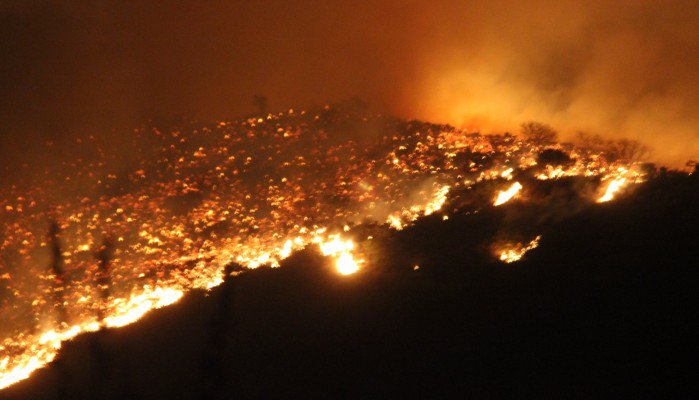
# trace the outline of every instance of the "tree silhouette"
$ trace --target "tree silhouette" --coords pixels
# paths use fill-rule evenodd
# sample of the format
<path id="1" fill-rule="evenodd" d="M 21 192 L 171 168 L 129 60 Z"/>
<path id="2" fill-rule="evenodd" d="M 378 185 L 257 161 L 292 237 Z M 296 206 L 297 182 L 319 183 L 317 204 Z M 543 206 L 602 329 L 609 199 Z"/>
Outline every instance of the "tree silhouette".
<path id="1" fill-rule="evenodd" d="M 104 317 L 104 309 L 107 305 L 107 301 L 110 294 L 111 284 L 110 273 L 109 269 L 111 260 L 113 256 L 113 248 L 114 246 L 112 240 L 108 237 L 106 237 L 103 242 L 102 246 L 96 254 L 98 262 L 99 269 L 97 278 L 102 304 L 98 309 L 98 319 L 101 323 Z"/>
<path id="2" fill-rule="evenodd" d="M 253 98 L 253 102 L 261 115 L 266 116 L 268 113 L 268 101 L 267 97 L 259 95 L 254 95 Z"/>
<path id="3" fill-rule="evenodd" d="M 560 166 L 566 166 L 571 165 L 573 161 L 570 156 L 566 153 L 560 150 L 554 149 L 546 149 L 537 155 L 537 164 Z"/>
<path id="4" fill-rule="evenodd" d="M 631 161 L 638 161 L 644 159 L 649 153 L 649 148 L 636 140 L 626 139 L 621 139 L 616 141 L 610 142 L 609 151 L 610 156 L 617 160 L 620 159 Z"/>
<path id="5" fill-rule="evenodd" d="M 521 124 L 521 132 L 523 136 L 541 145 L 547 145 L 556 143 L 558 136 L 558 132 L 548 125 L 543 123 L 532 121 Z"/>
<path id="6" fill-rule="evenodd" d="M 56 221 L 52 220 L 49 227 L 48 237 L 51 251 L 51 271 L 54 277 L 54 306 L 57 310 L 58 315 L 56 323 L 59 327 L 67 322 L 67 313 L 64 302 L 65 281 L 66 279 L 64 268 L 64 261 L 61 249 L 60 236 L 60 226 Z"/>
<path id="7" fill-rule="evenodd" d="M 605 153 L 605 158 L 609 161 L 625 160 L 628 161 L 640 161 L 646 158 L 650 152 L 649 148 L 637 140 L 630 139 L 606 140 L 597 134 L 593 135 L 585 132 L 578 132 L 578 141 L 582 147 L 590 151 Z"/>

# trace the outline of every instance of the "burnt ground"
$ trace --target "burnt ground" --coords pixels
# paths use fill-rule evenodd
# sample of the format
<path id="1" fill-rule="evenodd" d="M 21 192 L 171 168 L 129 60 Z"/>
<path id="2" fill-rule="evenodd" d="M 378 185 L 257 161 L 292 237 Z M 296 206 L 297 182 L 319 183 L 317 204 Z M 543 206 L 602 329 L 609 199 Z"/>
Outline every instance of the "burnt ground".
<path id="1" fill-rule="evenodd" d="M 574 211 L 527 218 L 531 205 L 515 203 L 503 209 L 483 209 L 478 214 L 457 212 L 447 221 L 432 216 L 399 233 L 381 228 L 367 249 L 376 259 L 359 274 L 340 278 L 315 251 L 306 250 L 285 261 L 280 269 L 261 268 L 238 276 L 209 293 L 193 292 L 175 306 L 153 312 L 135 325 L 81 337 L 65 346 L 58 361 L 0 394 L 3 399 L 151 398 L 155 399 L 250 398 L 482 397 L 487 398 L 542 396 L 548 398 L 650 397 L 663 398 L 688 398 L 697 393 L 691 385 L 697 381 L 697 294 L 699 242 L 699 179 L 694 175 L 663 173 L 616 201 L 608 204 L 573 207 Z M 523 234 L 542 233 L 541 245 L 518 263 L 506 265 L 495 261 L 488 246 L 510 228 Z M 449 207 L 464 207 L 457 197 Z"/>

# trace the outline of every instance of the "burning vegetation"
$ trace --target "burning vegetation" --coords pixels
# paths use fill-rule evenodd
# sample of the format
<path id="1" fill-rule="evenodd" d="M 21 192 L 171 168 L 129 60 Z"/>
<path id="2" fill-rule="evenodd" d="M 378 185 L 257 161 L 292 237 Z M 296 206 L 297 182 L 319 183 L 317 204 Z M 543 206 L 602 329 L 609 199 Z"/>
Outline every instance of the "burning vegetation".
<path id="1" fill-rule="evenodd" d="M 366 225 L 375 230 L 401 230 L 420 218 L 435 214 L 446 220 L 451 213 L 474 213 L 496 206 L 507 208 L 512 202 L 540 202 L 534 185 L 577 178 L 577 196 L 591 204 L 613 200 L 619 193 L 643 181 L 650 169 L 638 160 L 638 150 L 623 152 L 610 146 L 558 143 L 555 130 L 532 122 L 523 127 L 523 136 L 473 134 L 452 127 L 371 115 L 347 106 L 328 106 L 318 111 L 290 111 L 204 126 L 184 126 L 173 129 L 145 128 L 132 131 L 118 151 L 93 136 L 76 142 L 96 157 L 66 161 L 59 168 L 43 170 L 40 183 L 29 187 L 12 186 L 0 188 L 0 321 L 0 389 L 13 384 L 55 359 L 62 342 L 84 332 L 130 324 L 151 310 L 177 302 L 188 290 L 208 290 L 222 283 L 231 264 L 245 268 L 274 267 L 297 250 L 316 247 L 342 276 L 360 272 L 372 264 Z M 491 257 L 506 263 L 516 262 L 546 239 L 537 234 L 531 242 L 500 241 Z"/>
<path id="2" fill-rule="evenodd" d="M 525 253 L 537 247 L 538 247 L 541 236 L 537 236 L 527 244 L 518 243 L 514 244 L 507 244 L 501 247 L 499 251 L 499 257 L 500 261 L 507 263 L 512 263 L 518 261 L 523 257 Z"/>

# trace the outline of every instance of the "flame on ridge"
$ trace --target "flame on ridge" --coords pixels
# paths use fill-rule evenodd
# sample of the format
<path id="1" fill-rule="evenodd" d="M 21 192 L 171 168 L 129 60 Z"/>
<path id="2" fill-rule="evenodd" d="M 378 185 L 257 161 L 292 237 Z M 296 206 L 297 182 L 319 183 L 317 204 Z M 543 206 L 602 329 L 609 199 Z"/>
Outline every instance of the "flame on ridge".
<path id="1" fill-rule="evenodd" d="M 541 236 L 542 235 L 538 235 L 531 241 L 527 244 L 517 243 L 509 245 L 499 250 L 499 259 L 506 263 L 512 263 L 518 261 L 529 251 L 538 247 Z"/>
<path id="2" fill-rule="evenodd" d="M 421 216 L 428 216 L 440 210 L 446 201 L 447 200 L 447 196 L 451 188 L 448 184 L 440 187 L 436 187 L 433 191 L 432 196 L 432 200 L 423 205 L 415 205 L 411 207 L 400 210 L 391 214 L 387 217 L 386 222 L 393 228 L 397 230 L 401 230 L 412 222 L 416 220 Z"/>
<path id="3" fill-rule="evenodd" d="M 507 202 L 513 198 L 523 187 L 519 182 L 514 182 L 507 190 L 499 192 L 494 202 L 494 206 L 498 206 L 503 204 Z"/>
<path id="4" fill-rule="evenodd" d="M 597 201 L 601 203 L 610 201 L 614 199 L 614 195 L 623 187 L 626 182 L 626 178 L 617 178 L 619 179 L 614 179 L 610 181 L 604 193 Z"/>
<path id="5" fill-rule="evenodd" d="M 329 120 L 361 120 L 328 107 L 322 113 L 291 112 L 216 124 L 186 133 L 153 129 L 136 130 L 128 154 L 138 154 L 131 172 L 118 173 L 111 167 L 120 161 L 114 151 L 90 138 L 80 143 L 99 150 L 98 160 L 66 161 L 58 168 L 45 171 L 43 184 L 27 189 L 0 187 L 0 289 L 11 295 L 0 303 L 0 389 L 23 379 L 55 358 L 64 340 L 105 327 L 118 327 L 133 323 L 149 311 L 177 302 L 190 289 L 208 290 L 223 282 L 225 265 L 236 263 L 251 269 L 267 264 L 276 267 L 295 251 L 317 244 L 323 254 L 333 259 L 339 274 L 356 273 L 366 261 L 357 252 L 357 244 L 337 233 L 349 225 L 371 219 L 400 230 L 417 219 L 441 211 L 451 191 L 488 180 L 513 179 L 513 174 L 537 167 L 536 179 L 556 179 L 567 176 L 599 177 L 607 186 L 597 201 L 611 201 L 620 188 L 644 180 L 636 165 L 623 161 L 609 161 L 586 149 L 575 149 L 574 164 L 566 167 L 536 166 L 536 155 L 543 146 L 513 136 L 473 134 L 442 126 L 412 122 L 397 126 L 376 116 L 360 116 L 364 121 L 384 123 L 386 134 L 364 148 L 355 141 L 340 142 L 328 135 Z M 104 301 L 99 301 L 95 252 L 105 235 L 114 239 L 115 251 L 110 272 L 112 294 Z M 69 280 L 47 273 L 48 258 L 47 221 L 56 217 L 61 228 L 61 256 Z M 539 236 L 534 241 L 502 249 L 497 255 L 502 261 L 513 262 L 538 245 Z M 518 181 L 496 195 L 495 206 L 503 204 L 520 193 L 522 185 Z M 57 306 L 66 306 L 70 320 L 57 323 L 51 319 Z M 65 298 L 59 303 L 54 299 L 58 285 Z M 105 316 L 98 321 L 98 310 Z"/>
<path id="6" fill-rule="evenodd" d="M 355 249 L 355 245 L 353 241 L 348 239 L 344 240 L 338 235 L 331 235 L 327 241 L 319 241 L 319 247 L 323 255 L 331 257 L 335 260 L 335 265 L 338 273 L 342 275 L 349 275 L 359 271 L 360 265 L 366 261 L 362 259 L 356 260 L 353 252 Z"/>

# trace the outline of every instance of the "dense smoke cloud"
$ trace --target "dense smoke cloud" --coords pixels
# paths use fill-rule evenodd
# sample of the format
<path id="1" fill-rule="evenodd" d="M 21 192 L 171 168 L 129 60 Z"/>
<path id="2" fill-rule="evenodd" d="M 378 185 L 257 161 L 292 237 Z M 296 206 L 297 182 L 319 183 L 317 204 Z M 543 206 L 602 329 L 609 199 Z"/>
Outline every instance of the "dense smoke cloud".
<path id="1" fill-rule="evenodd" d="M 60 140 L 67 132 L 125 126 L 151 118 L 191 117 L 209 119 L 232 117 L 255 110 L 252 95 L 267 95 L 272 109 L 314 105 L 358 95 L 377 109 L 410 118 L 421 118 L 489 131 L 517 128 L 521 121 L 533 119 L 547 122 L 572 135 L 577 130 L 638 139 L 654 147 L 654 158 L 678 166 L 699 153 L 699 29 L 699 5 L 681 1 L 482 1 L 405 1 L 341 2 L 271 0 L 255 2 L 127 2 L 122 1 L 0 2 L 1 91 L 2 146 L 25 146 L 48 139 Z"/>
<path id="2" fill-rule="evenodd" d="M 614 137 L 630 137 L 646 142 L 654 148 L 656 158 L 677 165 L 699 154 L 699 119 L 695 111 L 699 105 L 699 54 L 698 5 L 685 2 L 617 1 L 565 1 L 534 4 L 499 2 L 482 11 L 476 34 L 480 45 L 475 49 L 459 45 L 459 38 L 474 33 L 467 28 L 448 28 L 452 34 L 433 55 L 434 61 L 425 66 L 423 94 L 426 102 L 416 102 L 420 114 L 486 128 L 511 129 L 523 120 L 534 119 L 546 121 L 570 134 L 578 130 L 591 131 Z M 438 43 L 432 43 L 432 48 L 438 49 Z"/>

